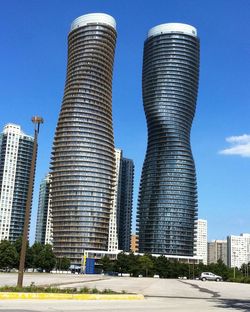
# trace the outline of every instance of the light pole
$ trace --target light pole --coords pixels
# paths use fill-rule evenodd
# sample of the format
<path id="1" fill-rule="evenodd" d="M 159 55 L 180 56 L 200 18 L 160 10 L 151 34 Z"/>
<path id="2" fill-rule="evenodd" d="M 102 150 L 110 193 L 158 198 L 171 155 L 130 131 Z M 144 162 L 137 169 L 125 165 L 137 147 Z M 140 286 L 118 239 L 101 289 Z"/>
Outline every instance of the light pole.
<path id="1" fill-rule="evenodd" d="M 35 116 L 31 118 L 34 125 L 34 140 L 32 158 L 30 171 L 28 189 L 26 205 L 25 212 L 24 229 L 23 227 L 22 243 L 20 257 L 17 286 L 22 288 L 23 282 L 23 278 L 25 262 L 27 244 L 28 238 L 28 234 L 30 215 L 33 189 L 35 172 L 36 162 L 37 152 L 38 142 L 37 144 L 40 125 L 40 124 L 44 122 L 42 117 Z"/>

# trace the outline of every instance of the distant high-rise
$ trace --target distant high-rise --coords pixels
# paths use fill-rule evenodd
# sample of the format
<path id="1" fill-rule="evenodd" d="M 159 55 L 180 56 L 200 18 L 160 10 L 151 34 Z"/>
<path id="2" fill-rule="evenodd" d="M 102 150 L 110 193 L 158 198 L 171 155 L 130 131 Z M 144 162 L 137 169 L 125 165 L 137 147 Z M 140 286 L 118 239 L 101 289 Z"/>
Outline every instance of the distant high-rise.
<path id="1" fill-rule="evenodd" d="M 50 185 L 50 175 L 48 174 L 42 181 L 40 185 L 39 197 L 38 208 L 37 218 L 36 229 L 35 241 L 44 244 L 52 244 L 53 240 L 52 239 L 52 217 L 51 206 Z"/>
<path id="2" fill-rule="evenodd" d="M 122 151 L 119 149 L 115 149 L 115 174 L 114 191 L 113 196 L 112 207 L 110 215 L 109 229 L 108 246 L 108 251 L 113 251 L 118 250 L 118 215 L 120 207 L 121 176 L 122 156 Z"/>
<path id="3" fill-rule="evenodd" d="M 215 263 L 217 263 L 219 259 L 220 260 L 225 264 L 227 265 L 227 240 L 214 240 L 210 242 L 208 242 L 207 253 L 208 251 L 208 264 Z"/>
<path id="4" fill-rule="evenodd" d="M 118 218 L 118 230 L 119 228 L 118 241 L 119 249 L 125 251 L 130 251 L 131 237 L 132 214 L 133 202 L 133 195 L 134 173 L 134 164 L 132 159 L 122 158 L 121 173 L 121 181 L 120 198 L 120 202 Z"/>
<path id="5" fill-rule="evenodd" d="M 238 236 L 234 235 L 227 236 L 227 245 L 228 265 L 230 267 L 236 267 L 241 268 L 242 264 L 246 264 L 250 262 L 250 234 L 248 233 L 244 233 Z"/>
<path id="6" fill-rule="evenodd" d="M 131 243 L 130 250 L 135 253 L 139 252 L 138 251 L 138 236 L 136 234 L 132 234 L 131 237 Z"/>
<path id="7" fill-rule="evenodd" d="M 203 260 L 203 264 L 207 265 L 207 221 L 205 220 L 199 219 L 195 221 L 195 230 L 194 249 L 194 255 L 197 256 Z"/>
<path id="8" fill-rule="evenodd" d="M 131 224 L 132 218 L 133 194 L 133 189 L 134 167 L 133 161 L 129 159 L 122 157 L 122 151 L 118 149 L 115 149 L 116 167 L 116 175 L 114 187 L 114 193 L 113 206 L 111 211 L 109 233 L 109 239 L 108 250 L 111 251 L 117 250 L 130 251 Z"/>
<path id="9" fill-rule="evenodd" d="M 3 133 L 0 134 L 0 241 L 5 239 L 13 242 L 14 241 L 23 234 L 23 230 L 27 197 L 28 187 L 34 141 L 33 137 L 29 136 L 22 132 L 20 125 L 8 124 L 4 128 Z"/>
<path id="10" fill-rule="evenodd" d="M 199 42 L 196 29 L 190 25 L 174 23 L 157 25 L 150 30 L 144 46 L 143 75 L 142 79 L 144 108 L 146 116 L 148 129 L 148 141 L 147 150 L 142 172 L 138 204 L 138 212 L 137 216 L 139 240 L 139 251 L 153 253 L 186 256 L 193 256 L 194 228 L 194 223 L 197 216 L 197 196 L 195 167 L 190 145 L 190 132 L 195 110 L 198 86 L 199 68 Z"/>
<path id="11" fill-rule="evenodd" d="M 67 75 L 63 100 L 55 135 L 52 156 L 51 200 L 53 219 L 53 237 L 54 251 L 57 256 L 70 258 L 73 264 L 79 264 L 85 249 L 107 250 L 109 229 L 110 211 L 112 206 L 113 186 L 115 170 L 114 145 L 112 119 L 112 76 L 116 37 L 116 23 L 113 17 L 106 14 L 93 13 L 81 16 L 73 21 L 68 38 L 68 52 Z"/>

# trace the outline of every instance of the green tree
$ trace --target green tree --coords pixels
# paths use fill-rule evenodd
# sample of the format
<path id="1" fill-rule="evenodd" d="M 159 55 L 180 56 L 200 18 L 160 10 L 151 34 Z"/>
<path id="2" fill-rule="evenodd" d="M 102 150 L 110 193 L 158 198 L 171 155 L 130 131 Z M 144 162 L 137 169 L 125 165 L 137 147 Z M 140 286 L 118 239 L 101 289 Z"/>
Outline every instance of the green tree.
<path id="1" fill-rule="evenodd" d="M 170 271 L 169 266 L 170 268 L 170 263 L 168 259 L 166 257 L 162 256 L 158 257 L 157 257 L 154 259 L 155 265 L 156 274 L 160 276 L 161 278 L 165 278 L 169 277 Z"/>
<path id="2" fill-rule="evenodd" d="M 30 250 L 31 258 L 31 267 L 35 268 L 39 268 L 40 266 L 40 255 L 43 249 L 44 249 L 44 245 L 38 242 L 36 242 L 31 246 Z"/>
<path id="3" fill-rule="evenodd" d="M 150 270 L 152 270 L 154 268 L 154 264 L 151 256 L 146 254 L 144 255 L 139 257 L 139 264 L 141 271 L 145 272 L 145 276 L 147 277 Z"/>
<path id="4" fill-rule="evenodd" d="M 195 277 L 199 277 L 200 276 L 202 272 L 204 272 L 208 271 L 208 270 L 207 266 L 202 263 L 198 263 L 200 264 L 194 265 L 194 275 Z"/>
<path id="5" fill-rule="evenodd" d="M 9 241 L 5 240 L 4 240 L 0 242 L 0 268 L 3 269 L 10 269 L 14 268 L 18 258 L 18 254 L 14 246 Z"/>
<path id="6" fill-rule="evenodd" d="M 67 271 L 69 268 L 71 264 L 70 259 L 66 257 L 62 257 L 61 259 L 60 257 L 60 269 L 63 270 Z"/>
<path id="7" fill-rule="evenodd" d="M 15 248 L 18 254 L 20 254 L 22 245 L 22 236 L 19 236 L 13 244 L 13 245 Z"/>
<path id="8" fill-rule="evenodd" d="M 99 264 L 103 265 L 102 266 L 102 268 L 105 273 L 110 272 L 112 272 L 114 268 L 113 261 L 111 261 L 109 257 L 105 255 L 101 260 L 100 258 Z"/>
<path id="9" fill-rule="evenodd" d="M 17 260 L 15 266 L 15 268 L 19 269 L 20 256 L 22 244 L 22 236 L 20 236 L 13 244 L 18 254 Z M 29 244 L 27 241 L 26 251 L 25 264 L 25 268 L 33 267 L 32 266 L 32 254 L 30 246 L 29 248 Z"/>
<path id="10" fill-rule="evenodd" d="M 49 272 L 55 267 L 56 263 L 56 258 L 53 252 L 52 247 L 51 245 L 47 244 L 46 244 L 41 251 L 38 256 L 36 260 L 37 267 L 38 267 L 47 272 Z"/>
<path id="11" fill-rule="evenodd" d="M 128 265 L 128 273 L 130 273 L 130 275 L 134 276 L 138 276 L 140 272 L 139 259 L 140 256 L 136 255 L 135 254 L 131 252 L 127 257 Z"/>
<path id="12" fill-rule="evenodd" d="M 215 269 L 215 273 L 218 275 L 222 276 L 223 280 L 227 280 L 229 278 L 230 274 L 230 269 L 226 266 L 220 258 L 217 262 L 216 268 Z"/>
<path id="13" fill-rule="evenodd" d="M 128 273 L 129 267 L 128 260 L 128 256 L 124 253 L 123 252 L 118 254 L 117 259 L 114 264 L 114 269 L 116 272 L 123 273 Z"/>

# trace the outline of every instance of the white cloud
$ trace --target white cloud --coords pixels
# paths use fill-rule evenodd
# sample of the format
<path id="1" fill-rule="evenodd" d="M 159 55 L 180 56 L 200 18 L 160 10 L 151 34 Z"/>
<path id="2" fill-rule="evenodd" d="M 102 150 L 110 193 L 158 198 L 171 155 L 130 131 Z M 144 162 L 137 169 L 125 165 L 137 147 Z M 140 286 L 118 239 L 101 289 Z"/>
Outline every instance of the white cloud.
<path id="1" fill-rule="evenodd" d="M 220 154 L 229 155 L 238 155 L 244 157 L 250 157 L 250 135 L 244 134 L 245 135 L 237 136 L 233 136 L 226 138 L 226 141 L 232 145 L 230 147 L 223 150 L 219 151 Z"/>
<path id="2" fill-rule="evenodd" d="M 244 134 L 245 135 L 237 136 L 233 136 L 226 138 L 226 141 L 230 143 L 250 143 L 250 135 Z"/>

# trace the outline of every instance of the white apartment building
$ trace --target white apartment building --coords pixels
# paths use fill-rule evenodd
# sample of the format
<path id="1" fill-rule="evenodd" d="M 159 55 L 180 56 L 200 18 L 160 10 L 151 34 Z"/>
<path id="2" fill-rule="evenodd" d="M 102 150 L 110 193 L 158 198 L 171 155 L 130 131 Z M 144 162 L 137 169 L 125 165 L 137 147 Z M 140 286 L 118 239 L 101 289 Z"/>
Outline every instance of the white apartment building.
<path id="1" fill-rule="evenodd" d="M 194 248 L 194 256 L 200 257 L 203 259 L 203 263 L 206 264 L 207 264 L 207 221 L 202 219 L 199 219 L 195 221 L 195 229 Z"/>
<path id="2" fill-rule="evenodd" d="M 52 216 L 51 199 L 51 193 L 50 191 L 48 202 L 48 210 L 46 222 L 46 227 L 45 240 L 45 244 L 53 244 L 53 229 Z"/>
<path id="3" fill-rule="evenodd" d="M 250 234 L 247 233 L 243 233 L 240 235 L 246 239 L 247 247 L 247 263 L 249 263 L 250 261 Z"/>
<path id="4" fill-rule="evenodd" d="M 27 197 L 29 178 L 32 156 L 34 140 L 33 137 L 29 136 L 22 132 L 20 125 L 11 124 L 7 124 L 4 128 L 3 132 L 0 135 L 0 240 L 7 240 L 14 241 L 22 235 L 23 230 L 25 213 Z"/>
<path id="5" fill-rule="evenodd" d="M 231 267 L 236 267 L 240 268 L 244 263 L 248 263 L 250 259 L 250 234 L 246 233 L 242 234 L 238 235 L 240 236 L 232 235 L 231 235 L 227 237 L 228 255 L 228 266 Z"/>
<path id="6" fill-rule="evenodd" d="M 214 240 L 210 242 L 208 242 L 208 264 L 215 263 L 217 263 L 219 259 L 222 260 L 223 263 L 227 265 L 227 240 Z"/>
<path id="7" fill-rule="evenodd" d="M 120 196 L 119 197 L 121 185 L 120 180 L 120 172 L 122 157 L 122 151 L 119 149 L 115 149 L 115 174 L 114 189 L 114 193 L 113 198 L 112 207 L 110 215 L 109 229 L 108 244 L 108 251 L 114 251 L 118 250 L 118 223 L 117 216 L 119 204 L 119 200 Z"/>

